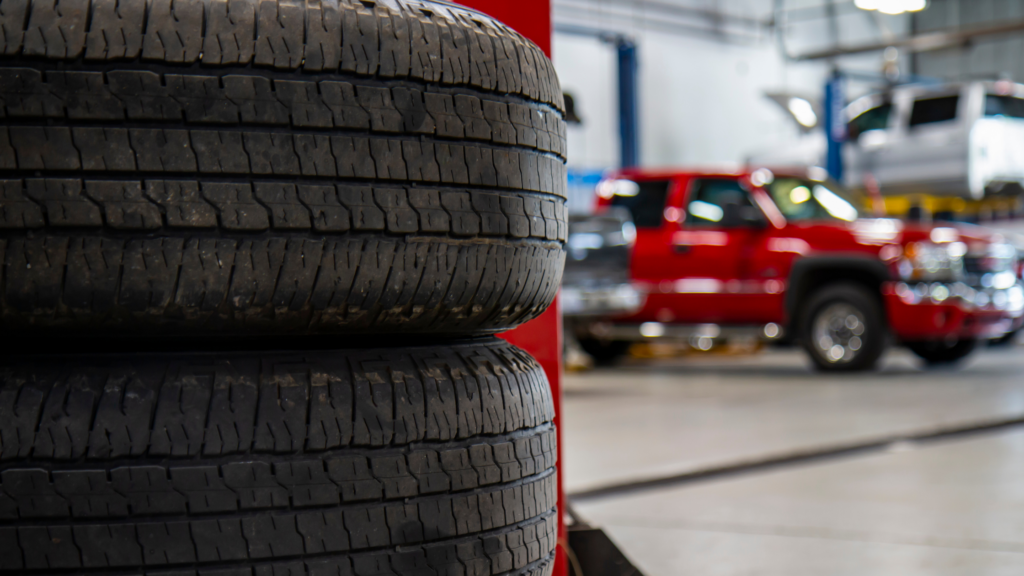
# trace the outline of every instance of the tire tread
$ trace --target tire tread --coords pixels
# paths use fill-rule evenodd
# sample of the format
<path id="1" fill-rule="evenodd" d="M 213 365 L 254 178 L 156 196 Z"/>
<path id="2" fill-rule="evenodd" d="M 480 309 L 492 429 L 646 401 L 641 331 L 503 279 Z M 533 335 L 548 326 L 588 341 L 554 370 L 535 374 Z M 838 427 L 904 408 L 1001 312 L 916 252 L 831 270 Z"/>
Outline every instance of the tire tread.
<path id="1" fill-rule="evenodd" d="M 0 495 L 0 573 L 171 574 L 165 570 L 228 570 L 233 574 L 398 574 L 472 569 L 474 574 L 549 576 L 556 536 L 556 439 L 551 396 L 542 369 L 529 355 L 499 339 L 399 349 L 358 349 L 311 352 L 182 353 L 4 358 L 0 366 Z"/>
<path id="2" fill-rule="evenodd" d="M 221 65 L 226 64 L 288 70 L 349 72 L 361 75 L 411 79 L 516 95 L 563 110 L 564 103 L 551 63 L 535 45 L 497 21 L 465 8 L 422 0 L 401 0 L 390 6 L 382 2 L 371 5 L 349 0 L 305 2 L 293 1 L 270 2 L 250 0 L 151 0 L 128 2 L 109 0 L 10 0 L 0 12 L 3 54 L 43 57 L 54 60 L 74 60 L 84 55 L 87 61 L 129 61 L 141 59 L 179 64 Z"/>

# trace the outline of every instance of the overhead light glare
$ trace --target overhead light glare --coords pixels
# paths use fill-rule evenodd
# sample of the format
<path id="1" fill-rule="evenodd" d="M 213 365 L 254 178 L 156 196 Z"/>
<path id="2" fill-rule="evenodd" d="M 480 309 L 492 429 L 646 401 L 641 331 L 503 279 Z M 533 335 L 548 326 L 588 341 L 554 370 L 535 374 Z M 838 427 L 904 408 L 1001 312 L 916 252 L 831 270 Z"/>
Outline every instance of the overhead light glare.
<path id="1" fill-rule="evenodd" d="M 851 204 L 841 197 L 825 187 L 819 184 L 814 186 L 813 195 L 816 200 L 822 205 L 829 214 L 839 219 L 851 222 L 855 221 L 858 216 L 857 210 Z"/>
<path id="2" fill-rule="evenodd" d="M 808 178 L 816 182 L 825 182 L 829 177 L 828 171 L 824 168 L 816 166 L 812 166 L 807 169 L 807 174 Z"/>
<path id="3" fill-rule="evenodd" d="M 696 217 L 713 222 L 720 222 L 724 216 L 724 210 L 718 205 L 698 200 L 689 203 L 689 213 Z"/>
<path id="4" fill-rule="evenodd" d="M 855 0 L 855 5 L 859 8 L 865 10 L 875 10 L 884 14 L 895 15 L 907 12 L 915 12 L 923 10 L 927 7 L 927 0 Z"/>
<path id="5" fill-rule="evenodd" d="M 790 112 L 799 124 L 806 128 L 814 128 L 817 124 L 818 118 L 811 103 L 806 99 L 797 97 L 793 97 L 789 99 L 787 107 Z"/>

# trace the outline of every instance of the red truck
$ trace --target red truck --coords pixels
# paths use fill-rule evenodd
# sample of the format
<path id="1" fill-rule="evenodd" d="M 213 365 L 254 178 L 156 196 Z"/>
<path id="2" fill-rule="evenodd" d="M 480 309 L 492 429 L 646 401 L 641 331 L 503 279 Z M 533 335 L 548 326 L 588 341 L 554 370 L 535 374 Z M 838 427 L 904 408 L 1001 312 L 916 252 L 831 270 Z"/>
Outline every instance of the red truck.
<path id="1" fill-rule="evenodd" d="M 646 298 L 640 310 L 629 315 L 577 323 L 573 329 L 583 348 L 599 361 L 609 362 L 635 342 L 662 339 L 687 339 L 697 348 L 708 349 L 715 340 L 740 336 L 800 343 L 820 370 L 835 371 L 870 370 L 890 343 L 901 343 L 930 364 L 953 363 L 968 356 L 980 340 L 998 338 L 1020 328 L 1024 320 L 1024 287 L 1019 280 L 1016 249 L 1000 236 L 977 226 L 948 223 L 921 224 L 861 216 L 865 204 L 834 182 L 820 168 L 781 170 L 758 168 L 735 172 L 626 170 L 599 183 L 597 209 L 616 205 L 630 210 L 636 229 L 630 277 Z"/>

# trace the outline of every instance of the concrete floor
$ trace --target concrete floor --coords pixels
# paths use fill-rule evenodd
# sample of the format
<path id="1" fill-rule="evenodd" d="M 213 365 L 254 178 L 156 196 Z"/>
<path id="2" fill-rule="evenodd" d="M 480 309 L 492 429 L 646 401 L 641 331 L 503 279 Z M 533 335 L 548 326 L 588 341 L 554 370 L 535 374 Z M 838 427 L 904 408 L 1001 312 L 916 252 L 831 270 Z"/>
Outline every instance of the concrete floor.
<path id="1" fill-rule="evenodd" d="M 950 441 L 899 445 L 889 452 L 843 458 L 633 494 L 580 500 L 573 507 L 586 520 L 603 527 L 647 576 L 687 574 L 757 575 L 888 574 L 1024 574 L 1024 426 Z M 924 371 L 907 353 L 889 354 L 880 373 L 837 377 L 814 374 L 798 351 L 774 351 L 754 357 L 708 357 L 666 361 L 648 361 L 567 377 L 565 387 L 564 466 L 568 492 L 680 473 L 816 448 L 847 445 L 865 440 L 1024 415 L 1024 348 L 982 351 L 959 370 Z"/>

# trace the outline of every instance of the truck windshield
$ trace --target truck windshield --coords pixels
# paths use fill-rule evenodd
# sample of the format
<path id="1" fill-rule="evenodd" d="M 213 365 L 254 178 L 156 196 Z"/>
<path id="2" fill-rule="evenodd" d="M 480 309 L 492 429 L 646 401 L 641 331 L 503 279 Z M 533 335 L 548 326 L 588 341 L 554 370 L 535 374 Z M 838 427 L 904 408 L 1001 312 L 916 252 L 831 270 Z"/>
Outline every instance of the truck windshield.
<path id="1" fill-rule="evenodd" d="M 788 221 L 831 220 L 854 221 L 858 218 L 857 202 L 855 198 L 836 183 L 828 181 L 824 182 L 794 178 L 778 177 L 767 187 L 775 203 Z"/>
<path id="2" fill-rule="evenodd" d="M 1024 99 L 1009 96 L 989 95 L 986 97 L 985 116 L 992 117 L 1001 117 L 1024 118 Z"/>
<path id="3" fill-rule="evenodd" d="M 670 183 L 668 180 L 646 181 L 635 182 L 628 180 L 616 180 L 610 203 L 614 206 L 620 206 L 628 209 L 632 216 L 635 226 L 639 228 L 656 228 L 661 226 Z"/>
<path id="4" fill-rule="evenodd" d="M 887 128 L 892 110 L 892 105 L 887 103 L 870 109 L 862 113 L 848 123 L 847 129 L 849 139 L 853 141 L 857 141 L 862 133 L 872 130 L 883 130 Z"/>

